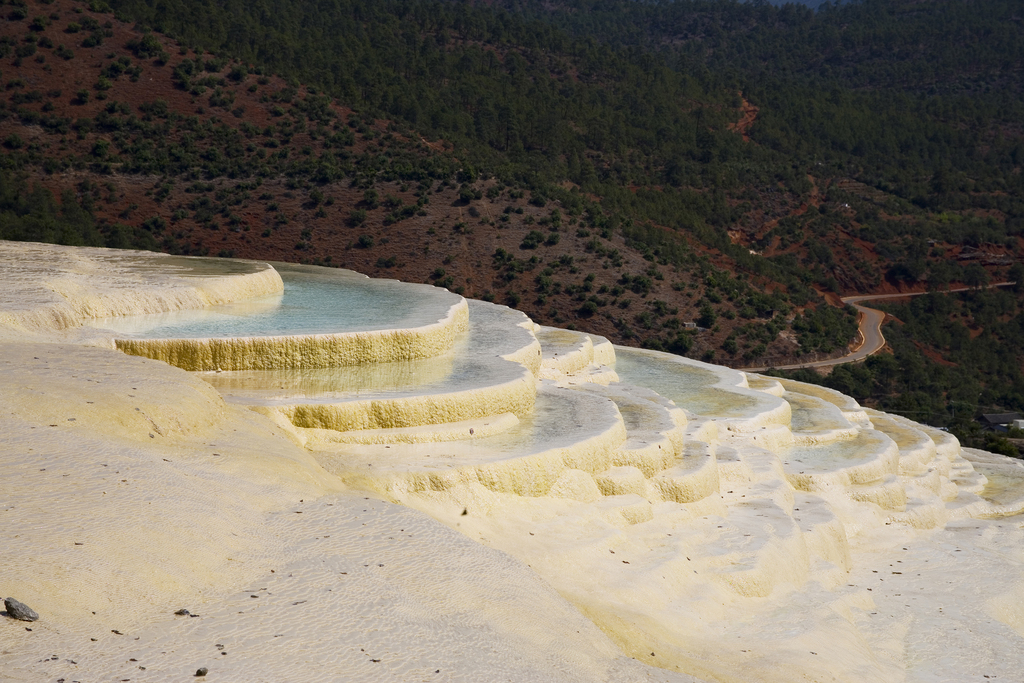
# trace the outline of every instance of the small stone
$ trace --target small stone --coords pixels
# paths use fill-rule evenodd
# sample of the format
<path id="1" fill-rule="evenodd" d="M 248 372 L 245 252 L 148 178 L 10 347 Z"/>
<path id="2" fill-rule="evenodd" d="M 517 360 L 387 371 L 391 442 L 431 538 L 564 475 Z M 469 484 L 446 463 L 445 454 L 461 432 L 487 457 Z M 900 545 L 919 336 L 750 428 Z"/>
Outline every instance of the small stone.
<path id="1" fill-rule="evenodd" d="M 37 613 L 32 609 L 14 598 L 8 597 L 3 601 L 9 617 L 19 620 L 30 622 L 37 621 L 39 617 Z"/>
<path id="2" fill-rule="evenodd" d="M 208 671 L 207 667 L 202 667 L 198 669 L 194 675 L 196 677 L 203 677 L 207 675 Z"/>
<path id="3" fill-rule="evenodd" d="M 178 616 L 190 616 L 190 612 L 186 609 L 183 609 L 185 608 L 177 610 L 174 614 Z"/>

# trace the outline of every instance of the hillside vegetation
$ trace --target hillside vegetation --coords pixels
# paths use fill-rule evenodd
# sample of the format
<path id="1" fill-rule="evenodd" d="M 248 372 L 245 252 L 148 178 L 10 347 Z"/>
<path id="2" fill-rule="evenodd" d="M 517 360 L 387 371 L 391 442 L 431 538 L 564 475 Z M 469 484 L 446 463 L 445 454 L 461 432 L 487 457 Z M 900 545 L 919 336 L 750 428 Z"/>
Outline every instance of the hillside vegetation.
<path id="1" fill-rule="evenodd" d="M 874 0 L 811 11 L 804 7 L 716 2 L 637 3 L 619 0 L 473 4 L 428 0 L 247 2 L 14 0 L 5 5 L 0 42 L 2 172 L 0 237 L 167 250 L 175 253 L 298 260 L 435 284 L 521 308 L 540 322 L 589 329 L 619 342 L 661 348 L 737 367 L 841 354 L 856 332 L 851 310 L 828 306 L 821 295 L 932 289 L 1005 277 L 1022 252 L 1024 131 L 1020 79 L 1024 42 L 1020 9 L 1010 1 Z"/>

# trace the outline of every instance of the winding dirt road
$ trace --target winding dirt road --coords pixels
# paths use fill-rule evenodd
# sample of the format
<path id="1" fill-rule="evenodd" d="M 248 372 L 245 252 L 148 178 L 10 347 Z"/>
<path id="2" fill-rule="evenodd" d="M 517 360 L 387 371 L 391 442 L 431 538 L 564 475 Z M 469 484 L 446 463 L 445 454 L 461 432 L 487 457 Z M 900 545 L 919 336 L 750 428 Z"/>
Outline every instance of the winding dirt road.
<path id="1" fill-rule="evenodd" d="M 852 305 L 858 312 L 859 321 L 858 326 L 862 342 L 856 350 L 839 358 L 813 362 L 779 366 L 774 366 L 774 369 L 785 370 L 831 366 L 854 362 L 859 362 L 876 353 L 884 347 L 886 342 L 881 329 L 886 315 L 881 311 L 861 305 L 862 302 L 878 300 L 908 298 L 922 295 L 930 292 L 916 292 L 876 295 L 860 295 L 841 298 L 843 303 Z M 989 285 L 984 288 L 988 289 L 1013 285 L 1016 282 L 1002 282 Z M 969 291 L 971 287 L 959 287 L 938 293 L 951 293 Z M 755 368 L 740 368 L 741 370 L 758 372 L 768 370 L 767 366 Z"/>

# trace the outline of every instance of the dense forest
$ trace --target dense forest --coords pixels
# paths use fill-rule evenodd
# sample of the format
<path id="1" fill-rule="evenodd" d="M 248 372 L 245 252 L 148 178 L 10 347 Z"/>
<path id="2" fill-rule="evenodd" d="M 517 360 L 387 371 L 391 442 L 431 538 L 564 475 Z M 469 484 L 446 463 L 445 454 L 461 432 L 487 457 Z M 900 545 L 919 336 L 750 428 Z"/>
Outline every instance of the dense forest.
<path id="1" fill-rule="evenodd" d="M 0 46 L 2 173 L 0 177 L 0 237 L 220 255 L 303 260 L 425 281 L 520 307 L 542 322 L 588 328 L 616 340 L 740 366 L 840 354 L 856 333 L 851 309 L 827 305 L 822 295 L 933 290 L 1007 279 L 1022 253 L 1024 130 L 1024 12 L 1011 0 L 867 0 L 819 7 L 699 0 L 636 2 L 632 0 L 507 0 L 487 4 L 441 0 L 272 0 L 92 0 L 7 0 Z M 911 368 L 949 351 L 896 311 L 905 324 L 887 336 L 908 385 L 849 378 L 888 360 L 837 370 L 826 382 L 847 382 L 857 397 L 927 421 L 945 421 L 955 403 L 1024 409 L 1021 391 L 995 391 L 998 372 L 954 359 L 929 376 L 957 375 L 943 386 L 927 384 L 928 406 L 911 405 Z M 963 342 L 969 350 L 985 342 L 977 333 Z"/>
<path id="2" fill-rule="evenodd" d="M 423 136 L 451 141 L 472 166 L 543 192 L 566 180 L 601 199 L 604 210 L 685 232 L 733 259 L 738 267 L 798 287 L 800 282 L 835 291 L 878 287 L 881 277 L 871 255 L 886 261 L 881 276 L 911 285 L 929 280 L 963 280 L 949 260 L 927 249 L 927 239 L 955 247 L 989 244 L 1013 250 L 1024 221 L 1019 165 L 1024 155 L 1020 69 L 1024 55 L 1020 9 L 1011 1 L 990 2 L 875 0 L 820 9 L 716 2 L 516 2 L 487 6 L 439 1 L 201 4 L 206 21 L 195 22 L 196 3 L 118 0 L 116 10 L 192 44 L 234 55 L 322 88 L 350 106 L 407 123 Z M 729 125 L 744 100 L 758 109 L 748 145 Z M 825 217 L 788 210 L 807 203 L 818 207 L 825 189 Z M 860 240 L 874 245 L 876 254 L 864 254 Z"/>

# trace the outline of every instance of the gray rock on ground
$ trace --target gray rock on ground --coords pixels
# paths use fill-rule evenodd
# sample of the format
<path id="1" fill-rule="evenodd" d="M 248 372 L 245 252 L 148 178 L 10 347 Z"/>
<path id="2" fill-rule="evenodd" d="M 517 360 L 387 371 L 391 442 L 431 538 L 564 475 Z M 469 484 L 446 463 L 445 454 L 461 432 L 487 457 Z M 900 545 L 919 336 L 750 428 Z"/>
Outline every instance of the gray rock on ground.
<path id="1" fill-rule="evenodd" d="M 4 599 L 4 605 L 7 611 L 8 615 L 12 618 L 24 621 L 33 622 L 39 619 L 38 613 L 26 605 L 13 598 L 9 597 Z"/>

